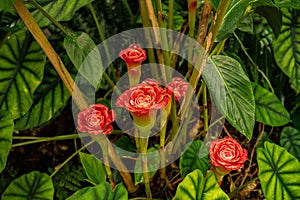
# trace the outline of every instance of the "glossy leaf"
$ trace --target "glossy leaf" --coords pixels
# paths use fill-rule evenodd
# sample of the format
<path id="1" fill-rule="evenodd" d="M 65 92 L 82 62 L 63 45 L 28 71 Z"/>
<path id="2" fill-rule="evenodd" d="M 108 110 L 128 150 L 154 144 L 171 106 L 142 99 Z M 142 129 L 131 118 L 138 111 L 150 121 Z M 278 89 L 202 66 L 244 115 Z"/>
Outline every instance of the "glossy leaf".
<path id="1" fill-rule="evenodd" d="M 204 178 L 200 170 L 197 169 L 187 175 L 184 179 L 178 186 L 175 196 L 172 200 L 200 200 L 198 199 L 205 200 L 228 200 L 230 199 L 219 186 L 217 181 L 213 172 L 206 173 L 208 174 Z"/>
<path id="2" fill-rule="evenodd" d="M 52 119 L 57 116 L 67 103 L 70 96 L 69 92 L 53 67 L 49 62 L 45 68 L 45 72 L 42 83 L 40 85 L 34 93 L 34 100 L 33 104 L 27 113 L 23 116 L 15 121 L 15 130 L 23 130 L 36 127 L 39 127 L 51 122 Z M 72 67 L 68 67 L 68 62 L 64 58 L 63 61 L 66 61 L 65 64 L 69 70 L 70 74 L 75 74 L 76 70 L 72 69 Z"/>
<path id="3" fill-rule="evenodd" d="M 0 78 L 0 108 L 7 110 L 12 114 L 12 118 L 16 119 L 20 117 L 26 113 L 30 108 L 33 102 L 33 94 L 34 92 L 41 82 L 43 77 L 45 62 L 45 57 L 39 45 L 29 36 L 27 31 L 21 30 L 11 35 L 9 41 L 4 44 L 0 49 L 0 69 L 1 73 Z"/>
<path id="4" fill-rule="evenodd" d="M 281 133 L 280 138 L 280 145 L 283 147 L 293 155 L 300 161 L 300 131 L 292 127 L 284 127 L 284 128 Z"/>
<path id="5" fill-rule="evenodd" d="M 283 24 L 281 28 L 281 32 L 278 38 L 273 42 L 274 48 L 274 56 L 277 63 L 281 69 L 290 79 L 290 81 L 294 89 L 299 92 L 300 90 L 300 29 L 298 28 L 300 25 L 300 10 L 286 9 L 282 9 L 283 13 Z"/>
<path id="6" fill-rule="evenodd" d="M 148 173 L 149 178 L 151 178 L 153 177 L 160 166 L 160 158 L 159 151 L 158 151 L 154 148 L 152 147 L 148 149 L 148 152 L 154 152 L 151 157 L 151 159 L 148 158 L 148 162 L 147 164 L 149 172 Z M 140 159 L 136 161 L 135 166 L 135 171 L 134 176 L 135 184 L 143 183 L 144 182 L 144 178 L 142 173 L 138 173 L 142 171 L 142 164 L 141 160 L 142 158 L 140 155 Z"/>
<path id="7" fill-rule="evenodd" d="M 96 88 L 103 72 L 103 68 L 101 64 L 102 63 L 100 53 L 94 42 L 89 35 L 83 32 L 75 32 L 65 37 L 64 44 L 68 55 L 72 62 L 79 71 L 84 78 L 88 81 Z"/>
<path id="8" fill-rule="evenodd" d="M 265 89 L 259 85 L 254 83 L 252 85 L 255 98 L 255 105 L 256 105 L 255 109 L 256 121 L 272 126 L 281 126 L 288 123 L 290 121 L 290 117 L 289 113 L 282 104 L 276 96 L 276 95 Z"/>
<path id="9" fill-rule="evenodd" d="M 10 199 L 19 200 L 38 199 L 49 200 L 53 200 L 54 194 L 54 190 L 51 178 L 46 174 L 45 173 L 41 173 L 37 171 L 36 171 L 31 172 L 31 173 L 23 175 L 20 177 L 11 182 L 7 189 L 3 192 L 1 200 L 12 200 Z"/>
<path id="10" fill-rule="evenodd" d="M 0 173 L 5 168 L 7 159 L 12 143 L 12 139 L 14 123 L 9 112 L 1 110 L 0 111 Z"/>
<path id="11" fill-rule="evenodd" d="M 223 21 L 219 30 L 216 37 L 216 41 L 221 41 L 225 39 L 231 34 L 234 32 L 234 31 L 238 26 L 241 21 L 244 14 L 251 0 L 241 0 L 236 3 L 227 11 Z"/>
<path id="12" fill-rule="evenodd" d="M 127 200 L 128 198 L 128 193 L 125 187 L 121 184 L 116 185 L 116 186 L 113 192 L 110 185 L 110 184 L 106 182 L 104 182 L 96 186 L 92 187 L 85 188 L 78 191 L 68 198 L 66 199 L 69 200 L 89 200 L 93 199 L 102 200 Z"/>
<path id="13" fill-rule="evenodd" d="M 206 172 L 209 166 L 208 163 L 208 151 L 207 149 L 201 140 L 196 140 L 187 145 L 188 147 L 186 151 L 180 156 L 179 167 L 180 165 L 180 171 L 183 178 L 188 174 L 196 169 L 197 169 L 201 170 L 202 174 L 206 174 Z"/>
<path id="14" fill-rule="evenodd" d="M 84 153 L 80 152 L 79 155 L 80 155 L 80 159 L 87 176 L 91 182 L 97 185 L 97 184 L 104 183 L 106 180 L 106 172 L 104 167 L 100 161 L 95 157 L 91 154 Z"/>
<path id="15" fill-rule="evenodd" d="M 49 0 L 41 2 L 41 4 L 44 10 L 57 21 L 69 21 L 77 10 L 91 2 L 93 0 L 76 0 L 72 1 L 66 0 Z M 51 22 L 37 9 L 32 12 L 31 13 L 40 27 L 44 27 L 49 25 Z"/>
<path id="16" fill-rule="evenodd" d="M 251 83 L 247 75 L 242 68 L 238 61 L 232 58 L 227 56 L 217 55 L 218 56 L 213 56 L 209 63 L 205 67 L 202 75 L 207 85 L 209 91 L 214 102 L 219 110 L 226 118 L 230 123 L 235 128 L 249 139 L 251 139 L 254 127 L 255 121 L 255 102 L 252 88 Z"/>
<path id="17" fill-rule="evenodd" d="M 262 188 L 264 194 L 266 199 L 278 200 L 287 199 L 299 199 L 300 197 L 299 189 L 300 181 L 300 164 L 298 160 L 285 149 L 273 143 L 265 142 L 264 148 L 257 148 L 257 156 L 259 171 L 259 177 Z"/>

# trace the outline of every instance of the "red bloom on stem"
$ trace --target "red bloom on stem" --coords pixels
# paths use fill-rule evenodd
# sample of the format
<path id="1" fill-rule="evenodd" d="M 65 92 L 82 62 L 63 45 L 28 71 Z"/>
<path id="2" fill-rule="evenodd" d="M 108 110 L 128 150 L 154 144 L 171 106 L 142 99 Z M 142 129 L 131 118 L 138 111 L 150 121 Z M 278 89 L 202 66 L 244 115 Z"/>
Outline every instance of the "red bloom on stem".
<path id="1" fill-rule="evenodd" d="M 172 95 L 173 93 L 175 100 L 176 101 L 181 101 L 184 97 L 186 94 L 186 93 L 189 83 L 187 82 L 182 78 L 178 77 L 174 77 L 171 82 L 167 84 L 166 89 L 167 92 Z"/>
<path id="2" fill-rule="evenodd" d="M 129 69 L 129 70 L 133 67 L 140 66 L 143 61 L 146 60 L 146 51 L 141 48 L 139 44 L 131 44 L 127 49 L 123 50 L 119 53 L 120 58 L 122 58 L 126 63 Z"/>
<path id="3" fill-rule="evenodd" d="M 165 92 L 158 84 L 154 84 L 157 82 L 155 80 L 151 80 L 149 79 L 140 84 L 133 86 L 128 90 L 121 94 L 119 98 L 117 99 L 116 104 L 118 107 L 122 107 L 126 109 L 132 114 L 136 116 L 142 116 L 149 115 L 150 111 L 153 110 L 160 110 L 165 108 L 168 104 L 170 99 L 170 95 L 166 93 Z"/>
<path id="4" fill-rule="evenodd" d="M 240 144 L 234 139 L 227 136 L 221 139 L 218 139 L 212 142 L 211 141 L 210 147 L 211 145 L 210 152 L 210 158 L 213 166 L 218 168 L 218 171 L 225 172 L 225 174 L 227 170 L 228 174 L 231 170 L 237 170 L 243 167 L 244 166 L 244 162 L 248 159 L 248 154 L 247 150 L 242 148 Z"/>
<path id="5" fill-rule="evenodd" d="M 78 130 L 81 132 L 86 132 L 94 135 L 103 134 L 108 134 L 112 132 L 113 128 L 111 124 L 115 119 L 115 112 L 112 110 L 110 110 L 105 106 L 101 104 L 92 104 L 94 105 L 90 105 L 90 107 L 81 111 L 78 115 Z"/>

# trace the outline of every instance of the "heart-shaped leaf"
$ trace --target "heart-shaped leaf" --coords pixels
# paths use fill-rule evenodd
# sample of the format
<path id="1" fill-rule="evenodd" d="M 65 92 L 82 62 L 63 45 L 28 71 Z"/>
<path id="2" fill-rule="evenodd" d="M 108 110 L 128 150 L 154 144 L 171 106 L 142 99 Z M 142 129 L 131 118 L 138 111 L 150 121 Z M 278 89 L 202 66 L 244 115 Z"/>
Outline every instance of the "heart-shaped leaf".
<path id="1" fill-rule="evenodd" d="M 57 20 L 55 21 L 69 21 L 77 10 L 91 2 L 93 1 L 91 0 L 77 0 L 73 1 L 65 0 L 46 0 L 40 1 L 42 6 L 45 11 L 51 16 Z M 31 12 L 31 13 L 40 27 L 44 27 L 49 25 L 51 22 L 37 9 Z"/>
<path id="2" fill-rule="evenodd" d="M 21 30 L 11 35 L 9 41 L 3 45 L 0 49 L 0 69 L 1 73 L 0 80 L 0 108 L 7 110 L 12 114 L 12 118 L 16 119 L 20 117 L 26 113 L 29 109 L 33 102 L 33 94 L 34 92 L 41 82 L 43 77 L 45 62 L 46 61 L 45 56 L 37 42 L 33 41 L 26 30 Z"/>
<path id="3" fill-rule="evenodd" d="M 12 182 L 3 193 L 1 199 L 4 200 L 12 200 L 10 199 L 19 200 L 38 199 L 49 200 L 53 200 L 54 194 L 54 190 L 51 178 L 46 174 L 45 173 L 41 173 L 37 171 L 36 171 L 31 172 L 31 173 L 23 175 L 13 181 Z"/>
<path id="4" fill-rule="evenodd" d="M 89 200 L 93 199 L 102 200 L 127 200 L 128 198 L 128 193 L 125 187 L 121 184 L 116 185 L 116 186 L 113 192 L 110 185 L 110 184 L 106 182 L 105 182 L 93 187 L 88 187 L 80 190 L 74 193 L 73 195 L 66 199 L 69 200 Z"/>
<path id="5" fill-rule="evenodd" d="M 7 159 L 10 149 L 12 143 L 12 139 L 14 123 L 9 112 L 1 110 L 0 111 L 0 173 L 5 168 Z"/>
<path id="6" fill-rule="evenodd" d="M 300 199 L 299 187 L 300 183 L 300 164 L 298 160 L 285 149 L 273 143 L 265 142 L 264 144 L 264 148 L 257 148 L 257 156 L 259 171 L 259 177 L 262 188 L 266 199 L 278 200 L 287 199 Z"/>
<path id="7" fill-rule="evenodd" d="M 293 155 L 300 161 L 300 131 L 292 127 L 284 127 L 284 128 L 281 133 L 280 138 L 280 145 L 283 147 Z"/>
<path id="8" fill-rule="evenodd" d="M 103 72 L 102 62 L 101 58 L 100 53 L 94 42 L 89 35 L 83 32 L 75 32 L 65 37 L 64 41 L 64 45 L 66 49 L 68 55 L 72 62 L 78 70 L 80 74 L 96 88 L 97 88 L 98 84 Z"/>
<path id="9" fill-rule="evenodd" d="M 42 83 L 40 85 L 34 93 L 34 100 L 33 104 L 29 110 L 25 115 L 20 118 L 15 120 L 15 130 L 23 130 L 36 127 L 39 127 L 51 122 L 51 118 L 52 119 L 57 116 L 60 112 L 65 106 L 70 96 L 69 92 L 53 67 L 49 62 L 45 67 L 45 72 Z M 69 70 L 70 74 L 76 74 L 76 71 L 73 66 L 74 65 L 70 66 L 70 62 L 62 57 L 65 64 Z"/>
<path id="10" fill-rule="evenodd" d="M 202 75 L 206 83 L 212 98 L 218 109 L 235 128 L 249 139 L 251 139 L 254 127 L 255 121 L 255 102 L 252 88 L 251 83 L 247 75 L 244 71 L 239 62 L 232 58 L 227 56 L 220 55 L 216 55 L 210 60 L 204 68 Z"/>
<path id="11" fill-rule="evenodd" d="M 106 172 L 104 167 L 100 161 L 97 158 L 90 154 L 79 152 L 81 162 L 85 171 L 87 176 L 91 182 L 97 185 L 97 184 L 104 183 L 106 180 Z"/>
<path id="12" fill-rule="evenodd" d="M 256 106 L 255 109 L 256 121 L 272 126 L 281 126 L 288 123 L 290 121 L 290 117 L 289 113 L 282 104 L 276 96 L 276 95 L 270 92 L 259 85 L 254 83 L 252 85 L 255 98 L 255 102 Z"/>
<path id="13" fill-rule="evenodd" d="M 188 174 L 196 169 L 197 169 L 201 170 L 202 174 L 206 174 L 206 172 L 209 166 L 208 163 L 208 151 L 206 147 L 201 140 L 195 140 L 197 141 L 193 141 L 189 144 L 187 144 L 188 148 L 187 149 L 180 157 L 179 165 L 180 167 L 180 171 L 183 178 Z"/>
<path id="14" fill-rule="evenodd" d="M 229 9 L 224 17 L 224 19 L 220 28 L 218 32 L 216 37 L 216 41 L 221 41 L 225 39 L 231 34 L 232 34 L 239 24 L 239 23 L 242 19 L 242 18 L 245 13 L 247 6 L 248 8 L 249 2 L 252 0 L 242 0 L 238 1 Z"/>
<path id="15" fill-rule="evenodd" d="M 278 38 L 273 42 L 274 48 L 274 56 L 277 63 L 281 69 L 290 79 L 290 81 L 295 90 L 299 92 L 300 90 L 300 33 L 299 29 L 300 21 L 300 10 L 292 9 L 282 9 L 283 13 L 283 24 L 281 28 L 281 32 Z"/>
<path id="16" fill-rule="evenodd" d="M 178 186 L 175 196 L 172 200 L 200 200 L 198 199 L 205 200 L 216 200 L 220 199 L 224 200 L 228 200 L 230 199 L 221 188 L 220 188 L 213 172 L 208 172 L 205 178 L 203 176 L 200 170 L 197 169 L 187 175 L 184 179 Z"/>

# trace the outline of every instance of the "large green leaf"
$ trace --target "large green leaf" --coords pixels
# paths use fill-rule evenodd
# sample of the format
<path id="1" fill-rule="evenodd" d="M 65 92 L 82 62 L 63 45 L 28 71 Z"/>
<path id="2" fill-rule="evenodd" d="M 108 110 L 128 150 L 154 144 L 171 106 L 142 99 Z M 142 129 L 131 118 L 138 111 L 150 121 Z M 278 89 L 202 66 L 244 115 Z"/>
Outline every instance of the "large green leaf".
<path id="1" fill-rule="evenodd" d="M 38 199 L 49 200 L 53 200 L 54 194 L 54 190 L 51 178 L 46 174 L 45 173 L 41 173 L 37 171 L 33 171 L 33 172 L 24 175 L 18 178 L 13 181 L 12 182 L 3 193 L 1 199 L 4 200 L 13 200 L 11 199 L 18 200 Z"/>
<path id="2" fill-rule="evenodd" d="M 10 149 L 12 142 L 13 129 L 14 125 L 12 118 L 11 120 L 11 115 L 10 113 L 6 111 L 0 110 L 0 173 L 5 168 L 7 159 Z"/>
<path id="3" fill-rule="evenodd" d="M 33 102 L 33 94 L 34 92 L 41 82 L 43 77 L 45 63 L 46 59 L 39 45 L 29 36 L 27 31 L 21 30 L 11 35 L 9 41 L 3 45 L 0 51 L 0 72 L 1 70 L 0 79 L 0 108 L 5 109 L 11 112 L 13 119 L 19 118 L 26 113 L 29 109 Z"/>
<path id="4" fill-rule="evenodd" d="M 239 24 L 239 23 L 242 19 L 242 18 L 245 13 L 247 6 L 248 8 L 249 2 L 252 0 L 242 0 L 238 1 L 227 11 L 223 21 L 219 30 L 216 37 L 216 41 L 221 41 L 225 39 L 231 34 L 232 34 Z"/>
<path id="5" fill-rule="evenodd" d="M 110 185 L 110 184 L 106 182 L 105 182 L 93 187 L 84 188 L 76 192 L 66 200 L 90 200 L 94 199 L 101 200 L 127 200 L 128 198 L 128 193 L 125 187 L 121 184 L 116 185 L 116 187 L 115 187 L 113 192 Z"/>
<path id="6" fill-rule="evenodd" d="M 293 155 L 300 161 L 300 131 L 292 127 L 284 127 L 284 128 L 281 133 L 280 138 L 280 145 L 290 152 Z"/>
<path id="7" fill-rule="evenodd" d="M 13 6 L 13 3 L 16 1 L 14 0 L 3 0 L 0 5 L 0 11 L 2 11 L 9 8 Z"/>
<path id="8" fill-rule="evenodd" d="M 104 166 L 102 164 L 97 158 L 90 154 L 80 152 L 79 155 L 80 155 L 80 159 L 87 176 L 91 182 L 97 185 L 106 181 L 106 174 Z"/>
<path id="9" fill-rule="evenodd" d="M 189 144 L 187 144 L 188 148 L 187 149 L 180 157 L 179 166 L 180 166 L 180 170 L 182 177 L 184 177 L 188 174 L 196 169 L 197 169 L 201 170 L 202 174 L 205 174 L 209 166 L 208 163 L 208 151 L 205 146 L 201 140 L 195 140 L 197 141 L 193 141 Z"/>
<path id="10" fill-rule="evenodd" d="M 291 8 L 300 9 L 300 1 L 298 0 L 274 0 L 275 4 L 279 7 L 284 8 Z"/>
<path id="11" fill-rule="evenodd" d="M 53 67 L 49 62 L 45 68 L 45 72 L 43 80 L 40 85 L 34 93 L 34 100 L 33 104 L 27 113 L 23 116 L 15 121 L 15 130 L 23 130 L 27 129 L 41 126 L 51 122 L 51 118 L 52 119 L 57 116 L 67 103 L 70 96 L 69 92 L 66 88 L 63 82 Z M 65 62 L 65 64 L 69 70 L 70 73 L 75 74 L 77 71 L 69 67 L 68 62 Z M 66 61 L 65 59 L 62 60 Z"/>
<path id="12" fill-rule="evenodd" d="M 252 85 L 255 98 L 256 109 L 255 107 L 255 109 L 256 121 L 272 126 L 281 126 L 288 123 L 290 121 L 290 117 L 289 113 L 282 104 L 276 96 L 276 95 L 265 89 L 259 85 L 254 83 Z"/>
<path id="13" fill-rule="evenodd" d="M 69 21 L 77 10 L 91 2 L 93 1 L 91 0 L 75 0 L 71 1 L 67 0 L 39 0 L 40 3 L 41 1 L 41 5 L 45 11 L 57 21 Z M 40 11 L 36 9 L 31 13 L 39 25 L 41 27 L 49 26 L 50 22 Z"/>
<path id="14" fill-rule="evenodd" d="M 251 83 L 247 75 L 244 71 L 239 62 L 232 58 L 227 56 L 217 55 L 213 56 L 209 63 L 204 67 L 203 76 L 213 100 L 219 110 L 226 118 L 235 128 L 249 139 L 251 139 L 254 127 L 255 121 L 255 102 L 252 88 Z"/>
<path id="15" fill-rule="evenodd" d="M 100 53 L 94 42 L 89 35 L 83 32 L 75 32 L 65 37 L 64 41 L 64 45 L 68 55 L 71 60 L 75 66 L 79 71 L 80 74 L 87 80 L 96 88 L 98 86 L 101 75 L 103 72 L 102 62 L 101 58 Z"/>
<path id="16" fill-rule="evenodd" d="M 264 148 L 257 148 L 257 156 L 259 171 L 259 177 L 262 188 L 266 199 L 278 200 L 287 199 L 300 199 L 299 187 L 300 183 L 300 164 L 298 160 L 285 149 L 273 143 L 265 142 Z"/>
<path id="17" fill-rule="evenodd" d="M 200 170 L 197 169 L 187 175 L 184 179 L 178 186 L 175 196 L 173 200 L 206 200 L 228 200 L 230 199 L 219 186 L 217 181 L 213 172 L 211 172 L 207 173 L 206 177 L 204 179 L 203 175 Z"/>
<path id="18" fill-rule="evenodd" d="M 292 9 L 282 9 L 283 13 L 283 24 L 281 28 L 281 32 L 278 38 L 273 42 L 274 48 L 274 53 L 275 59 L 277 63 L 281 69 L 290 79 L 290 81 L 295 90 L 299 92 L 300 90 L 300 28 L 299 30 L 300 22 L 300 10 Z"/>

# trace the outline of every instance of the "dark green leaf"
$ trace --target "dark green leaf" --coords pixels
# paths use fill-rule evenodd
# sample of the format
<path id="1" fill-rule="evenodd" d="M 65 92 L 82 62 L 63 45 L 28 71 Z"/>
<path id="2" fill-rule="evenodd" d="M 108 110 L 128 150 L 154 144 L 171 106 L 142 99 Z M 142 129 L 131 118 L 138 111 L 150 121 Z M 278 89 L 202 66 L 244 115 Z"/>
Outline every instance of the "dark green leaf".
<path id="1" fill-rule="evenodd" d="M 0 173 L 5 168 L 7 159 L 10 149 L 12 142 L 13 129 L 14 125 L 12 118 L 11 120 L 11 115 L 10 113 L 6 111 L 0 110 Z"/>
<path id="2" fill-rule="evenodd" d="M 204 67 L 203 76 L 213 100 L 219 110 L 226 118 L 235 128 L 249 139 L 251 139 L 254 127 L 255 121 L 255 102 L 252 88 L 251 83 L 247 75 L 242 68 L 239 62 L 228 56 L 216 55 L 218 56 L 213 56 L 209 63 Z"/>
<path id="3" fill-rule="evenodd" d="M 278 38 L 273 42 L 274 48 L 274 56 L 277 63 L 281 69 L 290 79 L 290 81 L 295 90 L 299 92 L 300 90 L 300 32 L 300 10 L 282 9 L 283 13 L 283 24 L 281 28 L 281 32 Z"/>
<path id="4" fill-rule="evenodd" d="M 180 171 L 183 178 L 188 174 L 196 169 L 197 169 L 201 170 L 202 174 L 206 174 L 206 172 L 209 166 L 208 163 L 208 151 L 206 147 L 201 140 L 196 140 L 187 145 L 188 147 L 186 151 L 180 156 L 179 167 L 180 165 Z"/>
<path id="5" fill-rule="evenodd" d="M 296 158 L 292 155 L 285 149 L 273 143 L 265 142 L 264 148 L 257 148 L 257 156 L 259 171 L 259 177 L 262 188 L 266 199 L 278 200 L 287 199 L 300 199 L 299 187 L 300 183 L 300 164 Z"/>
<path id="6" fill-rule="evenodd" d="M 49 62 L 45 68 L 45 72 L 44 77 L 42 82 L 35 92 L 34 95 L 34 103 L 26 114 L 20 118 L 15 121 L 15 130 L 23 130 L 36 127 L 42 126 L 50 123 L 52 118 L 56 117 L 65 106 L 70 96 L 69 92 L 66 88 L 63 82 L 53 67 Z M 75 74 L 76 70 L 72 69 L 71 67 L 67 67 L 69 70 L 69 72 Z M 67 66 L 68 63 L 66 61 L 65 64 Z"/>
<path id="7" fill-rule="evenodd" d="M 26 113 L 29 109 L 33 102 L 33 94 L 34 92 L 41 82 L 43 77 L 45 63 L 46 59 L 39 45 L 31 39 L 26 30 L 21 30 L 11 35 L 9 41 L 3 45 L 0 51 L 0 69 L 1 73 L 0 78 L 0 108 L 8 110 L 12 114 L 12 118 L 15 119 L 20 117 Z"/>
<path id="8" fill-rule="evenodd" d="M 284 8 L 289 8 L 300 9 L 300 4 L 299 0 L 274 0 L 275 4 L 279 7 Z"/>
<path id="9" fill-rule="evenodd" d="M 106 172 L 104 167 L 100 161 L 97 158 L 90 154 L 80 152 L 79 155 L 80 155 L 80 159 L 87 176 L 92 183 L 96 184 L 100 184 L 105 182 L 106 180 Z"/>
<path id="10" fill-rule="evenodd" d="M 256 117 L 256 121 L 272 126 L 281 126 L 288 123 L 290 120 L 290 116 L 288 112 L 276 96 L 276 95 L 270 92 L 259 85 L 254 83 L 252 85 L 255 98 L 255 102 L 256 106 L 255 111 Z"/>
<path id="11" fill-rule="evenodd" d="M 94 42 L 89 35 L 83 32 L 75 32 L 65 37 L 64 44 L 68 55 L 71 60 L 75 66 L 84 78 L 92 84 L 95 88 L 98 86 L 101 75 L 103 72 L 103 68 L 101 64 L 102 63 L 100 53 Z"/>
<path id="12" fill-rule="evenodd" d="M 93 1 L 91 0 L 75 0 L 71 1 L 67 0 L 52 0 L 50 1 L 45 2 L 47 3 L 43 3 L 43 9 L 51 16 L 57 21 L 69 21 L 77 10 L 91 2 Z M 40 11 L 36 9 L 31 13 L 41 28 L 49 25 L 51 23 Z"/>
<path id="13" fill-rule="evenodd" d="M 96 186 L 92 187 L 85 188 L 80 190 L 76 192 L 66 200 L 90 200 L 94 199 L 101 200 L 127 200 L 128 198 L 128 193 L 125 187 L 121 184 L 116 185 L 116 186 L 113 192 L 110 185 L 110 184 L 106 182 L 104 182 Z"/>
<path id="14" fill-rule="evenodd" d="M 284 127 L 284 128 L 281 133 L 280 138 L 280 145 L 283 147 L 293 155 L 300 161 L 300 131 L 292 127 Z"/>
<path id="15" fill-rule="evenodd" d="M 150 179 L 151 178 L 153 177 L 160 166 L 160 158 L 159 151 L 153 147 L 152 147 L 148 149 L 148 152 L 152 152 L 151 156 L 149 156 L 147 161 L 147 163 L 149 174 L 148 174 Z M 144 182 L 144 178 L 142 173 L 139 172 L 142 172 L 142 156 L 139 156 L 140 159 L 136 161 L 135 166 L 135 171 L 134 176 L 135 184 L 143 183 Z M 149 157 L 150 157 L 152 158 L 150 159 Z"/>
<path id="16" fill-rule="evenodd" d="M 230 199 L 219 186 L 217 181 L 213 172 L 211 172 L 207 173 L 206 177 L 204 178 L 200 170 L 197 169 L 187 175 L 184 179 L 178 186 L 175 196 L 172 200 L 200 200 L 198 199 L 205 200 L 228 200 Z"/>
<path id="17" fill-rule="evenodd" d="M 242 19 L 249 4 L 249 2 L 252 0 L 240 0 L 233 6 L 229 9 L 224 17 L 224 19 L 220 28 L 218 32 L 216 37 L 216 41 L 221 41 L 225 39 L 231 34 L 232 34 L 239 24 L 239 23 Z"/>
<path id="18" fill-rule="evenodd" d="M 13 200 L 11 199 L 18 200 L 38 199 L 47 200 L 53 200 L 54 194 L 54 190 L 51 178 L 46 174 L 35 171 L 32 172 L 24 175 L 14 180 L 7 188 L 3 193 L 1 199 L 4 200 Z"/>
<path id="19" fill-rule="evenodd" d="M 0 5 L 0 12 L 8 8 L 12 7 L 14 2 L 16 1 L 14 0 L 3 0 Z"/>

